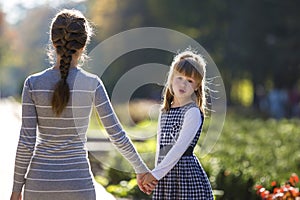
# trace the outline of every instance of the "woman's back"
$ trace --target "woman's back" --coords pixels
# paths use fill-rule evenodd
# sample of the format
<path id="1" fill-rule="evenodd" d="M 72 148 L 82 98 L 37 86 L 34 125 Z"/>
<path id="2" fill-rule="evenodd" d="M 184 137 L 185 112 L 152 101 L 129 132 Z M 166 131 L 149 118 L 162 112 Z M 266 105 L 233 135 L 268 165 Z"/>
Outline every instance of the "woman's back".
<path id="1" fill-rule="evenodd" d="M 53 89 L 55 84 L 60 77 L 59 70 L 52 69 L 48 69 L 40 73 L 31 76 L 26 80 L 28 92 L 24 92 L 24 99 L 32 99 L 32 102 L 24 102 L 23 118 L 25 118 L 22 129 L 33 129 L 36 123 L 38 130 L 36 136 L 24 134 L 22 142 L 27 145 L 25 147 L 30 148 L 31 144 L 30 140 L 36 139 L 36 144 L 32 159 L 30 163 L 25 186 L 25 199 L 35 199 L 40 198 L 44 194 L 43 199 L 47 199 L 49 194 L 52 193 L 49 199 L 56 197 L 61 198 L 65 193 L 69 193 L 68 198 L 73 195 L 72 199 L 94 199 L 94 187 L 92 179 L 85 146 L 86 140 L 86 132 L 88 127 L 89 119 L 96 89 L 99 83 L 97 77 L 82 70 L 77 68 L 71 68 L 67 81 L 70 87 L 70 100 L 67 106 L 58 118 L 52 111 L 50 98 L 53 94 Z M 16 165 L 22 168 L 22 161 L 27 159 L 27 155 L 22 155 L 22 149 L 19 149 L 18 157 L 20 162 L 16 161 Z M 38 123 L 33 122 L 35 117 Z M 36 109 L 36 115 L 32 112 Z M 32 117 L 33 123 L 29 123 Z M 80 197 L 83 193 L 86 197 Z M 30 97 L 25 97 L 27 93 Z"/>
<path id="2" fill-rule="evenodd" d="M 52 20 L 50 31 L 50 38 L 53 48 L 50 58 L 56 58 L 53 68 L 49 68 L 40 73 L 32 75 L 25 80 L 22 97 L 22 124 L 16 156 L 13 191 L 11 196 L 12 200 L 20 199 L 22 189 L 25 183 L 24 198 L 32 200 L 37 199 L 70 199 L 74 200 L 85 199 L 91 200 L 95 199 L 95 192 L 85 146 L 87 130 L 93 103 L 109 136 L 111 141 L 134 168 L 136 173 L 144 173 L 149 171 L 136 151 L 132 143 L 122 128 L 114 112 L 104 87 L 100 79 L 95 75 L 88 73 L 78 67 L 78 61 L 84 57 L 86 45 L 90 39 L 92 32 L 88 22 L 81 12 L 74 10 L 61 10 Z"/>
<path id="3" fill-rule="evenodd" d="M 59 70 L 52 69 L 48 69 L 38 74 L 34 75 L 29 78 L 30 93 L 36 109 L 38 124 L 37 147 L 54 144 L 59 146 L 71 144 L 77 143 L 81 146 L 85 144 L 86 140 L 85 134 L 87 130 L 96 88 L 99 83 L 94 75 L 90 74 L 79 68 L 74 68 L 70 70 L 67 81 L 70 88 L 70 99 L 67 106 L 59 117 L 54 114 L 52 110 L 51 101 L 54 86 L 60 77 Z"/>

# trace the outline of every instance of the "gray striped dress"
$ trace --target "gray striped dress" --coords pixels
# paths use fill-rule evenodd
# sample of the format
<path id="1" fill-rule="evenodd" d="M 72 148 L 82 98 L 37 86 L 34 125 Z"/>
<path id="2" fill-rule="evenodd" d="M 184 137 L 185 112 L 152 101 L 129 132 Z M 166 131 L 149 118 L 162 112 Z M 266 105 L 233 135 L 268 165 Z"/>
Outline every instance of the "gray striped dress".
<path id="1" fill-rule="evenodd" d="M 136 173 L 146 172 L 148 169 L 143 162 L 137 153 L 130 140 L 126 135 L 121 126 L 114 112 L 104 87 L 101 81 L 97 76 L 87 72 L 80 68 L 71 68 L 67 80 L 70 87 L 70 101 L 60 117 L 56 117 L 52 111 L 51 102 L 54 87 L 60 78 L 60 71 L 56 69 L 50 68 L 39 73 L 29 76 L 25 81 L 22 96 L 22 123 L 19 141 L 16 154 L 13 191 L 17 192 L 21 192 L 24 185 L 24 200 L 54 200 L 66 200 L 70 199 L 75 200 L 91 200 L 96 199 L 92 175 L 87 157 L 86 140 L 86 134 L 93 106 L 95 106 L 102 122 L 109 136 L 111 141 L 117 148 L 128 160 L 134 168 Z"/>

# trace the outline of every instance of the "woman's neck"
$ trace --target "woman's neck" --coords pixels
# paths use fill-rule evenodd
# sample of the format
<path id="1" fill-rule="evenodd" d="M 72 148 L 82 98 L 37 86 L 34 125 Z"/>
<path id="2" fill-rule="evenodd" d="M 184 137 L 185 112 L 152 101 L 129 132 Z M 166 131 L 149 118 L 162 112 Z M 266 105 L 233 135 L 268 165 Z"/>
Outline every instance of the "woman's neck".
<path id="1" fill-rule="evenodd" d="M 76 68 L 78 64 L 78 59 L 73 57 L 70 64 L 70 68 Z M 60 56 L 57 56 L 56 62 L 54 66 L 52 67 L 55 69 L 59 69 L 60 64 L 60 60 L 61 60 Z"/>

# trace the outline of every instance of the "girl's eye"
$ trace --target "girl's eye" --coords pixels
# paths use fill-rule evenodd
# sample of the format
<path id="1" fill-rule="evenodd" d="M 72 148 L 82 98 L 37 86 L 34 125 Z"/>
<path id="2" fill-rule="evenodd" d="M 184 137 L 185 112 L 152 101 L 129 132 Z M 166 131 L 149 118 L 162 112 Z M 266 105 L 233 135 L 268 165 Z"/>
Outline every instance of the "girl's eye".
<path id="1" fill-rule="evenodd" d="M 190 80 L 192 79 L 188 80 L 189 83 L 194 83 L 194 80 Z"/>

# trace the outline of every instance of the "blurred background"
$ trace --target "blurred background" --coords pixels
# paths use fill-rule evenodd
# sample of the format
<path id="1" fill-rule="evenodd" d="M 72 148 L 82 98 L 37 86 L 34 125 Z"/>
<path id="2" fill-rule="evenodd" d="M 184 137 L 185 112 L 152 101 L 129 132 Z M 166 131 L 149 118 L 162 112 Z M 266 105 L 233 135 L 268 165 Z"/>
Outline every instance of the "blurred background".
<path id="1" fill-rule="evenodd" d="M 277 186 L 286 183 L 292 173 L 300 173 L 300 151 L 299 147 L 300 137 L 299 123 L 300 111 L 300 12 L 300 1 L 294 0 L 245 0 L 241 1 L 227 0 L 206 0 L 202 1 L 194 0 L 181 1 L 177 0 L 75 0 L 71 1 L 55 0 L 0 0 L 0 95 L 2 102 L 13 96 L 13 103 L 19 102 L 24 80 L 28 75 L 50 67 L 46 52 L 49 41 L 49 28 L 51 20 L 57 11 L 63 8 L 74 8 L 82 11 L 93 24 L 95 33 L 88 47 L 88 52 L 92 51 L 95 46 L 108 38 L 125 30 L 142 27 L 161 27 L 178 31 L 194 39 L 206 49 L 218 67 L 225 85 L 228 109 L 223 131 L 212 152 L 200 159 L 209 176 L 217 199 L 260 199 L 255 190 L 255 185 L 261 184 L 272 192 L 274 186 L 270 186 L 271 181 L 277 181 Z M 142 49 L 127 53 L 114 61 L 101 77 L 110 95 L 118 79 L 126 72 L 135 66 L 147 63 L 161 63 L 169 66 L 173 56 L 170 52 L 154 49 Z M 121 173 L 117 170 L 107 169 L 90 156 L 96 178 L 108 191 L 121 198 L 138 199 L 149 198 L 138 192 L 132 173 Z M 122 113 L 122 102 L 115 106 L 121 121 L 129 131 L 140 131 L 138 124 L 149 122 L 148 108 L 159 101 L 162 88 L 158 85 L 148 84 L 136 90 L 132 97 L 131 114 L 135 124 L 128 123 Z M 137 147 L 141 146 L 141 150 L 154 152 L 144 159 L 152 167 L 155 148 L 154 138 L 145 141 L 136 141 Z M 148 132 L 155 133 L 156 124 L 148 128 Z M 150 148 L 145 150 L 145 143 Z M 0 115 L 4 113 L 3 106 Z M 91 129 L 97 129 L 92 124 Z"/>

